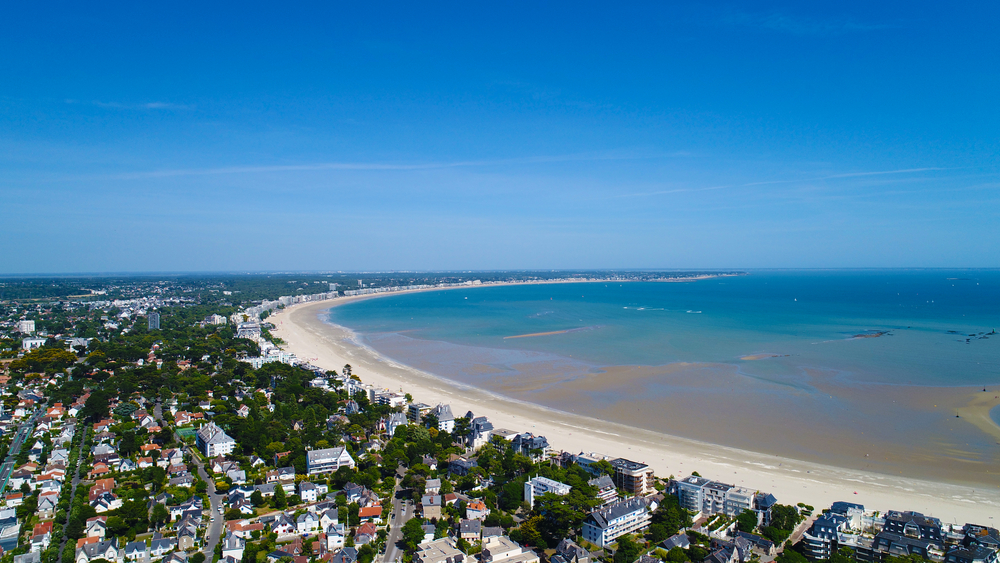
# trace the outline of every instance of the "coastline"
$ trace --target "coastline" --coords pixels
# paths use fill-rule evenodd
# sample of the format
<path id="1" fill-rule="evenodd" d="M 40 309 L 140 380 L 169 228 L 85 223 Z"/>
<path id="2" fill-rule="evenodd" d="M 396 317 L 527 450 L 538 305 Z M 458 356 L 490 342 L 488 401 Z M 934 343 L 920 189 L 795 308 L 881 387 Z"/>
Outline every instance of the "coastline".
<path id="1" fill-rule="evenodd" d="M 1000 507 L 1000 491 L 995 486 L 984 489 L 841 468 L 706 443 L 547 408 L 446 379 L 397 363 L 351 340 L 351 331 L 320 319 L 321 312 L 359 299 L 398 294 L 384 293 L 295 305 L 267 319 L 278 327 L 273 332 L 288 343 L 283 348 L 320 367 L 339 370 L 348 362 L 364 381 L 377 386 L 411 393 L 416 400 L 430 404 L 450 403 L 457 415 L 471 410 L 478 416 L 487 415 L 496 427 L 545 435 L 554 448 L 576 453 L 593 451 L 607 455 L 624 457 L 649 464 L 660 477 L 683 477 L 695 471 L 714 479 L 773 493 L 784 503 L 806 502 L 820 509 L 839 499 L 861 503 L 874 510 L 915 510 L 947 520 L 988 522 L 988 517 Z M 982 430 L 989 418 L 989 400 L 975 397 L 963 417 L 985 412 L 986 419 L 976 418 Z"/>

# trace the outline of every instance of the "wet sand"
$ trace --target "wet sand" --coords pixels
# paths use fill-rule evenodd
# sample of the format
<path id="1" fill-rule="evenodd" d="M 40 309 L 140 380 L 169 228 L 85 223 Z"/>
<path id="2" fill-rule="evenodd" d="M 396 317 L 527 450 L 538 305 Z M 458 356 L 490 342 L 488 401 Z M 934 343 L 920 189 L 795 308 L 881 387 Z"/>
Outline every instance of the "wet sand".
<path id="1" fill-rule="evenodd" d="M 545 435 L 554 448 L 576 453 L 592 451 L 648 463 L 660 476 L 684 476 L 695 470 L 707 477 L 775 494 L 782 503 L 804 502 L 820 508 L 838 500 L 858 502 L 873 510 L 917 510 L 950 522 L 986 522 L 1000 507 L 1000 489 L 988 476 L 1000 471 L 992 462 L 976 461 L 960 442 L 949 441 L 946 428 L 930 447 L 935 451 L 952 451 L 954 470 L 936 463 L 926 450 L 903 448 L 873 452 L 881 456 L 877 472 L 840 462 L 837 452 L 863 452 L 864 442 L 857 435 L 833 429 L 810 440 L 818 454 L 803 452 L 802 459 L 816 454 L 832 463 L 805 461 L 767 452 L 768 436 L 777 444 L 786 436 L 806 431 L 795 421 L 811 416 L 807 406 L 789 410 L 780 426 L 757 423 L 769 406 L 765 386 L 750 394 L 735 414 L 743 423 L 725 425 L 705 405 L 714 388 L 725 390 L 744 383 L 739 374 L 726 372 L 727 366 L 684 364 L 654 367 L 616 367 L 612 376 L 624 380 L 635 395 L 627 400 L 598 401 L 607 385 L 607 373 L 565 382 L 558 373 L 528 381 L 505 378 L 493 392 L 452 381 L 394 362 L 355 342 L 351 331 L 322 321 L 327 309 L 353 300 L 344 298 L 333 301 L 296 305 L 269 318 L 278 327 L 273 333 L 289 343 L 283 348 L 321 367 L 339 370 L 348 362 L 363 380 L 384 388 L 412 393 L 415 400 L 431 404 L 450 403 L 456 415 L 471 410 L 477 415 L 487 415 L 496 426 Z M 972 424 L 977 432 L 991 423 L 1000 439 L 1000 429 L 988 418 L 991 402 L 967 389 L 907 388 L 898 389 L 900 408 L 910 408 L 909 403 L 925 405 L 931 419 L 942 418 L 935 412 L 954 408 L 961 418 L 952 422 L 960 435 Z M 672 384 L 679 389 L 677 400 L 668 405 L 643 399 L 642 386 L 655 384 L 674 374 Z M 692 369 L 708 369 L 714 377 L 685 393 L 682 375 Z M 811 384 L 833 396 L 847 392 L 818 370 Z M 728 431 L 741 447 L 722 446 L 689 438 L 715 435 Z M 877 392 L 855 389 L 865 410 L 885 407 Z M 669 421 L 669 433 L 644 428 L 652 421 Z M 914 479 L 912 468 L 931 467 L 931 479 Z M 494 373 L 495 367 L 482 365 L 483 375 Z M 534 401 L 562 405 L 557 409 L 541 406 Z"/>

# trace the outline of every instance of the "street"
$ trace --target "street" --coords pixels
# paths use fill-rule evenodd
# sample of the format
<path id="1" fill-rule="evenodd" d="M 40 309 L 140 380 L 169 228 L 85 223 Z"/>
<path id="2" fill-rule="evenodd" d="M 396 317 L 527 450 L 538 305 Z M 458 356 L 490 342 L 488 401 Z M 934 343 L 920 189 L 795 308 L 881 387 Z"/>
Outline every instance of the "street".
<path id="1" fill-rule="evenodd" d="M 83 447 L 86 442 L 87 434 L 90 429 L 88 425 L 83 425 L 82 434 L 78 448 L 78 454 L 76 468 L 71 483 L 70 506 L 72 506 L 80 479 L 80 470 L 84 456 Z M 62 563 L 64 549 L 68 539 L 64 533 L 60 545 L 57 563 Z M 72 514 L 72 510 L 67 510 L 67 517 L 64 526 L 68 526 Z"/>
<path id="2" fill-rule="evenodd" d="M 19 427 L 10 447 L 7 458 L 0 468 L 0 497 L 2 497 L 5 491 L 17 457 L 25 439 L 29 436 L 37 419 L 42 411 L 37 409 L 34 414 Z"/>
<path id="3" fill-rule="evenodd" d="M 220 511 L 221 503 L 221 495 L 216 494 L 215 484 L 213 479 L 211 479 L 205 470 L 197 451 L 193 448 L 189 448 L 194 463 L 196 464 L 199 477 L 207 483 L 208 487 L 208 494 L 210 501 L 210 522 L 206 537 L 205 546 L 203 551 L 209 561 L 213 556 L 215 547 L 221 536 L 222 529 L 224 524 L 224 518 Z"/>
<path id="4" fill-rule="evenodd" d="M 207 483 L 210 502 L 210 519 L 203 550 L 207 560 L 212 561 L 214 550 L 220 539 L 225 521 L 220 509 L 222 504 L 222 497 L 216 493 L 215 482 L 209 476 L 205 470 L 196 448 L 188 447 L 193 462 L 197 467 L 198 476 Z M 162 407 L 159 401 L 155 405 L 153 411 L 154 417 L 162 428 L 168 427 L 162 417 Z M 175 433 L 174 437 L 178 442 L 182 442 Z"/>
<path id="5" fill-rule="evenodd" d="M 397 544 L 402 538 L 401 530 L 404 524 L 413 517 L 414 509 L 413 505 L 408 496 L 404 498 L 400 498 L 400 480 L 397 478 L 393 498 L 393 510 L 390 516 L 389 527 L 389 533 L 386 540 L 386 551 L 383 559 L 383 563 L 391 563 L 401 559 L 402 553 Z"/>

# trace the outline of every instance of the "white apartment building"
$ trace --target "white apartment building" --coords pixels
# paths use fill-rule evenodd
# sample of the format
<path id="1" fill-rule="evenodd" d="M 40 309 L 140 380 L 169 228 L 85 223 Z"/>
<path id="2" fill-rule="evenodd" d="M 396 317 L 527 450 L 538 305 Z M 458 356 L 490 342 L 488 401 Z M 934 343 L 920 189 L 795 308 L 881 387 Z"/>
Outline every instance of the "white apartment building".
<path id="1" fill-rule="evenodd" d="M 196 434 L 196 442 L 199 450 L 208 457 L 215 457 L 221 455 L 229 455 L 235 448 L 236 442 L 233 438 L 229 436 L 219 427 L 212 422 L 209 422 L 198 430 Z"/>
<path id="2" fill-rule="evenodd" d="M 623 535 L 636 532 L 647 527 L 651 520 L 651 514 L 657 507 L 656 503 L 643 497 L 633 497 L 633 498 L 617 501 L 591 513 L 583 523 L 582 532 L 584 539 L 600 547 L 605 547 Z"/>
<path id="3" fill-rule="evenodd" d="M 551 493 L 562 496 L 569 494 L 572 486 L 540 476 L 536 476 L 526 482 L 524 486 L 524 500 L 531 506 L 533 506 L 535 497 L 542 495 L 546 493 Z"/>
<path id="4" fill-rule="evenodd" d="M 343 446 L 339 447 L 308 451 L 307 454 L 307 474 L 312 475 L 335 472 L 341 467 L 355 467 L 355 462 Z"/>

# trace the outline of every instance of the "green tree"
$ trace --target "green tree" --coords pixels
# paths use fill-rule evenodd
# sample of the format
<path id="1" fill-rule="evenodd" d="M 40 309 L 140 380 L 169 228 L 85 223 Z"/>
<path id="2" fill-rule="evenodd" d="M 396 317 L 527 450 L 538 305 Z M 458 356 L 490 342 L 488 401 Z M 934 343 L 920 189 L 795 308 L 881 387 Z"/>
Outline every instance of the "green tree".
<path id="1" fill-rule="evenodd" d="M 170 520 L 170 516 L 169 512 L 163 504 L 159 503 L 155 503 L 150 516 L 150 520 L 153 526 L 158 527 L 164 524 Z"/>
<path id="2" fill-rule="evenodd" d="M 408 550 L 413 551 L 416 549 L 417 545 L 423 541 L 424 533 L 422 526 L 422 519 L 418 518 L 412 518 L 404 524 L 402 531 L 402 536 Z"/>
<path id="3" fill-rule="evenodd" d="M 358 551 L 358 563 L 372 563 L 376 554 L 375 550 L 370 543 L 369 543 L 362 546 Z"/>
<path id="4" fill-rule="evenodd" d="M 122 517 L 116 515 L 109 517 L 106 523 L 107 531 L 111 536 L 118 536 L 123 535 L 128 531 L 129 527 Z"/>
<path id="5" fill-rule="evenodd" d="M 673 563 L 683 563 L 688 561 L 688 555 L 681 547 L 675 547 L 667 552 L 666 561 Z"/>
<path id="6" fill-rule="evenodd" d="M 265 505 L 265 500 L 262 494 L 259 490 L 254 490 L 250 498 L 251 502 L 255 508 L 258 508 Z"/>
<path id="7" fill-rule="evenodd" d="M 657 509 L 653 514 L 651 520 L 652 524 L 651 528 L 658 525 L 663 527 L 657 529 L 660 535 L 665 534 L 667 538 L 677 533 L 682 528 L 689 527 L 692 523 L 691 514 L 680 506 L 677 498 L 672 495 L 668 495 L 663 500 Z"/>
<path id="8" fill-rule="evenodd" d="M 737 527 L 741 532 L 752 533 L 756 527 L 758 521 L 756 513 L 746 508 L 737 518 Z"/>
<path id="9" fill-rule="evenodd" d="M 613 563 L 633 563 L 638 557 L 643 549 L 635 542 L 630 534 L 625 534 L 618 539 L 617 546 L 613 559 Z"/>
<path id="10" fill-rule="evenodd" d="M 274 507 L 280 510 L 284 510 L 287 506 L 287 502 L 286 495 L 282 487 L 279 485 L 275 487 L 274 500 Z"/>
<path id="11" fill-rule="evenodd" d="M 189 560 L 189 563 L 204 563 L 206 558 L 205 554 L 200 551 L 193 554 Z"/>

